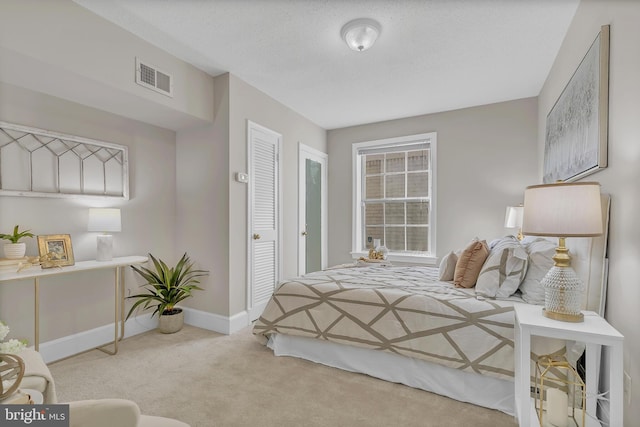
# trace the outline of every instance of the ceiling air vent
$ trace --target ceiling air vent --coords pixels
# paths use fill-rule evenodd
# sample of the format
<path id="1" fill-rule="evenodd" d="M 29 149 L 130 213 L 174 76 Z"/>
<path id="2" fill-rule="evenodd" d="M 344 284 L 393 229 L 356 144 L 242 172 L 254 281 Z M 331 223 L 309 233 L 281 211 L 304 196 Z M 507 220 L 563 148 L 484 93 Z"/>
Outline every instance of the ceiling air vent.
<path id="1" fill-rule="evenodd" d="M 173 97 L 173 90 L 172 77 L 171 75 L 160 70 L 156 67 L 147 63 L 142 62 L 139 58 L 136 58 L 136 83 L 147 88 L 171 97 Z"/>

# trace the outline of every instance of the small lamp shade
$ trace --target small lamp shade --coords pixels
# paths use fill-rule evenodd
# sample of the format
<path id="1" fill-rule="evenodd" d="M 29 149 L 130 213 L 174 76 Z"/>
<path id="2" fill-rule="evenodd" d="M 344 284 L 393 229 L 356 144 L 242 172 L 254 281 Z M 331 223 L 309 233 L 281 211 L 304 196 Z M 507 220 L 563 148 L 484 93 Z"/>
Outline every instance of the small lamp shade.
<path id="1" fill-rule="evenodd" d="M 506 209 L 505 219 L 504 226 L 506 228 L 521 228 L 523 221 L 523 216 L 524 206 L 508 206 Z"/>
<path id="2" fill-rule="evenodd" d="M 89 208 L 88 231 L 95 232 L 100 232 L 105 233 L 97 236 L 97 248 L 96 261 L 111 261 L 113 258 L 113 236 L 107 233 L 121 232 L 121 216 L 120 209 L 114 208 Z"/>
<path id="3" fill-rule="evenodd" d="M 95 232 L 121 232 L 121 216 L 120 209 L 114 208 L 90 208 L 89 210 L 88 231 Z"/>

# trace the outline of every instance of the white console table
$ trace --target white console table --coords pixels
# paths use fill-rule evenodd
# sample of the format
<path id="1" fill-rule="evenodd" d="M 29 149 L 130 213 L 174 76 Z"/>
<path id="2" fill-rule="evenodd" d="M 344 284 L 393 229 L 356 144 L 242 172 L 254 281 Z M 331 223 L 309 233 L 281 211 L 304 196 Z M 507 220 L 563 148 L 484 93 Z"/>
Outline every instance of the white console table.
<path id="1" fill-rule="evenodd" d="M 596 398 L 598 385 L 597 364 L 601 346 L 608 346 L 610 350 L 608 365 L 609 376 L 610 426 L 623 426 L 623 336 L 604 319 L 594 312 L 583 310 L 584 322 L 574 323 L 553 320 L 542 315 L 542 307 L 525 304 L 516 304 L 514 308 L 515 312 L 515 385 L 516 411 L 520 427 L 539 426 L 539 421 L 532 400 L 530 391 L 531 381 L 531 362 L 530 358 L 531 338 L 534 335 L 582 342 L 586 343 L 586 370 L 587 414 L 596 417 Z M 600 425 L 596 420 L 587 416 L 587 425 Z"/>
<path id="2" fill-rule="evenodd" d="M 0 272 L 0 283 L 17 280 L 33 279 L 34 287 L 34 347 L 37 352 L 39 349 L 39 301 L 40 297 L 39 293 L 40 281 L 41 277 L 66 274 L 83 271 L 114 268 L 115 274 L 114 286 L 115 290 L 114 330 L 113 352 L 100 348 L 109 354 L 116 354 L 118 350 L 118 343 L 124 335 L 124 280 L 122 274 L 122 268 L 133 265 L 145 263 L 148 258 L 144 256 L 129 256 L 125 257 L 117 257 L 110 261 L 96 261 L 94 260 L 77 262 L 72 266 L 57 267 L 42 269 L 39 266 L 26 269 L 19 272 L 11 271 L 4 271 Z"/>

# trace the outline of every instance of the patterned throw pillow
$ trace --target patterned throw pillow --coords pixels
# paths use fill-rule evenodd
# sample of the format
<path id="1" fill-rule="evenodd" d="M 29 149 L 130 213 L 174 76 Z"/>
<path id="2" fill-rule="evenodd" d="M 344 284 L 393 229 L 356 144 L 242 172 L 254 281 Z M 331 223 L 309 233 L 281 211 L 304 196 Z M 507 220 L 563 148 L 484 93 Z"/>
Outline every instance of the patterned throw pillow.
<path id="1" fill-rule="evenodd" d="M 528 253 L 529 263 L 528 269 L 523 281 L 520 285 L 519 290 L 521 291 L 523 300 L 530 304 L 544 305 L 545 301 L 545 294 L 544 289 L 540 283 L 550 269 L 554 264 L 553 257 L 555 253 L 556 244 L 549 240 L 542 238 L 537 238 L 527 241 L 530 238 L 526 238 L 524 245 Z"/>
<path id="2" fill-rule="evenodd" d="M 496 243 L 492 249 L 480 272 L 476 285 L 476 293 L 483 296 L 493 298 L 507 298 L 517 291 L 526 274 L 528 262 L 528 258 L 526 250 L 514 236 L 506 236 Z"/>
<path id="3" fill-rule="evenodd" d="M 463 251 L 458 258 L 455 269 L 454 276 L 454 283 L 456 287 L 472 288 L 475 285 L 481 269 L 489 253 L 489 249 L 485 240 L 479 241 L 478 239 L 474 239 Z"/>

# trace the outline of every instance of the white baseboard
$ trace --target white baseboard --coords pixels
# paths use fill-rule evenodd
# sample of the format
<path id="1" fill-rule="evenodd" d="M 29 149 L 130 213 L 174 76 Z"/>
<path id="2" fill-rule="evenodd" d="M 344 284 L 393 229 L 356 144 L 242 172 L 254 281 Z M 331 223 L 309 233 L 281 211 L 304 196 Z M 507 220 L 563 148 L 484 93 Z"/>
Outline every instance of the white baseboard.
<path id="1" fill-rule="evenodd" d="M 47 364 L 101 346 L 112 346 L 115 332 L 113 323 L 43 343 L 39 347 L 39 351 Z M 248 314 L 244 311 L 229 317 L 184 307 L 185 323 L 194 326 L 228 335 L 239 331 L 249 325 Z M 155 329 L 159 323 L 156 315 L 153 319 L 149 313 L 128 319 L 125 325 L 125 338 Z"/>
<path id="2" fill-rule="evenodd" d="M 185 323 L 190 325 L 217 332 L 229 335 L 239 331 L 249 325 L 248 315 L 245 310 L 230 317 L 220 315 L 195 309 L 184 307 L 183 310 L 185 314 Z"/>
<path id="3" fill-rule="evenodd" d="M 229 318 L 230 326 L 229 330 L 229 334 L 232 334 L 241 330 L 249 326 L 251 322 L 250 322 L 247 311 L 243 311 L 234 315 Z"/>
<path id="4" fill-rule="evenodd" d="M 45 362 L 48 363 L 68 357 L 98 347 L 112 345 L 115 333 L 114 322 L 100 327 L 67 336 L 40 344 L 39 350 Z M 157 328 L 157 317 L 151 318 L 150 314 L 144 314 L 127 320 L 125 326 L 125 338 L 139 334 Z"/>

